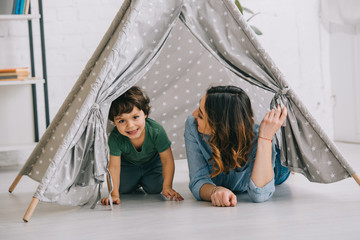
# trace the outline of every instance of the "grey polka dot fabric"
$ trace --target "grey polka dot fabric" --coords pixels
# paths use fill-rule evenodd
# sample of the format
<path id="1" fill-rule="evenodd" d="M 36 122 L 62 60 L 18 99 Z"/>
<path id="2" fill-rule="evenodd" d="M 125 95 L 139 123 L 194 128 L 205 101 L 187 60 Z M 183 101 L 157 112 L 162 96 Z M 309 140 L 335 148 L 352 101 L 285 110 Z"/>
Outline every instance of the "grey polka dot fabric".
<path id="1" fill-rule="evenodd" d="M 161 53 L 151 68 L 140 80 L 137 84 L 150 96 L 152 109 L 150 117 L 156 120 L 165 127 L 172 142 L 172 148 L 175 159 L 182 159 L 186 158 L 183 134 L 185 120 L 198 106 L 200 99 L 210 86 L 221 85 L 239 85 L 245 90 L 252 100 L 257 124 L 260 123 L 263 117 L 270 107 L 270 102 L 273 94 L 256 86 L 252 85 L 235 75 L 221 64 L 213 55 L 206 50 L 181 21 L 178 21 L 175 25 L 173 30 L 170 34 Z"/>
<path id="2" fill-rule="evenodd" d="M 287 107 L 289 112 L 286 123 L 277 135 L 277 142 L 281 148 L 282 164 L 294 171 L 301 173 L 313 182 L 327 183 L 339 181 L 354 174 L 353 170 L 304 106 L 295 93 L 288 85 L 279 70 L 257 40 L 255 35 L 232 1 L 228 0 L 160 0 L 156 1 L 128 0 L 123 5 L 65 101 L 26 163 L 20 173 L 40 182 L 39 186 L 34 195 L 38 200 L 69 205 L 82 205 L 88 203 L 90 199 L 98 195 L 101 184 L 106 181 L 108 160 L 107 136 L 113 126 L 106 120 L 111 102 L 135 84 L 139 86 L 150 96 L 152 109 L 150 116 L 164 126 L 172 143 L 172 148 L 175 159 L 186 159 L 183 136 L 185 118 L 197 108 L 199 101 L 209 86 L 230 84 L 240 86 L 249 94 L 255 114 L 255 121 L 259 124 L 266 111 L 279 104 Z"/>

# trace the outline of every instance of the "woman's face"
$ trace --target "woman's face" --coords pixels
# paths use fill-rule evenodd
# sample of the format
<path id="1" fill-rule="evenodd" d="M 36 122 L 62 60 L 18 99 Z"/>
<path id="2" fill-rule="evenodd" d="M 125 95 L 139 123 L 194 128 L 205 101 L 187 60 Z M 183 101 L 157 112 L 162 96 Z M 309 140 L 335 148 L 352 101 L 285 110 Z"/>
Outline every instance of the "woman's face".
<path id="1" fill-rule="evenodd" d="M 201 98 L 199 106 L 192 114 L 197 122 L 198 128 L 198 132 L 205 134 L 210 135 L 211 133 L 208 122 L 207 121 L 207 116 L 205 110 L 205 105 L 206 95 L 205 95 Z"/>

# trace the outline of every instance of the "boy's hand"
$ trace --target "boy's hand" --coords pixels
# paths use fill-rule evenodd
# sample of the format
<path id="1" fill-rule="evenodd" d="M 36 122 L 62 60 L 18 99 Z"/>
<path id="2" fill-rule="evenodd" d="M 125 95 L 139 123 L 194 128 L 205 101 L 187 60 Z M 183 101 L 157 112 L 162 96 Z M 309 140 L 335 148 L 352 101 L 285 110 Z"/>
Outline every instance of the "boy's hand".
<path id="1" fill-rule="evenodd" d="M 185 199 L 178 193 L 173 189 L 170 187 L 163 187 L 162 193 L 166 198 L 170 198 L 170 200 L 181 201 Z"/>
<path id="2" fill-rule="evenodd" d="M 120 200 L 119 196 L 113 196 L 111 197 L 112 199 L 113 204 L 119 205 L 120 204 Z M 102 205 L 110 205 L 110 199 L 108 198 L 102 198 L 101 201 Z"/>

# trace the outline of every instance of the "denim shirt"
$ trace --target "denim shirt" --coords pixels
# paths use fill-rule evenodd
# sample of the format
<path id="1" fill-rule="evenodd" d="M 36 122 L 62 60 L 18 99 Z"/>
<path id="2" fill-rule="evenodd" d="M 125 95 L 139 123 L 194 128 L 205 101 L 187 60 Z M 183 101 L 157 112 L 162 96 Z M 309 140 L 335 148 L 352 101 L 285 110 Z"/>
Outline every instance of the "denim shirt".
<path id="1" fill-rule="evenodd" d="M 194 117 L 191 114 L 186 121 L 184 135 L 190 179 L 189 187 L 192 193 L 197 200 L 201 200 L 200 193 L 200 188 L 206 183 L 227 188 L 234 192 L 247 192 L 253 202 L 263 202 L 269 199 L 273 194 L 275 190 L 275 183 L 274 178 L 267 184 L 261 188 L 258 187 L 252 182 L 251 175 L 255 160 L 257 145 L 257 139 L 259 127 L 258 125 L 254 125 L 255 140 L 247 163 L 242 167 L 237 169 L 231 170 L 228 174 L 222 173 L 212 178 L 211 175 L 213 168 L 209 160 L 212 154 L 212 149 L 207 142 L 210 136 L 197 132 L 197 124 Z M 275 168 L 275 160 L 277 153 L 275 149 L 275 145 L 273 143 L 272 152 L 272 164 Z"/>

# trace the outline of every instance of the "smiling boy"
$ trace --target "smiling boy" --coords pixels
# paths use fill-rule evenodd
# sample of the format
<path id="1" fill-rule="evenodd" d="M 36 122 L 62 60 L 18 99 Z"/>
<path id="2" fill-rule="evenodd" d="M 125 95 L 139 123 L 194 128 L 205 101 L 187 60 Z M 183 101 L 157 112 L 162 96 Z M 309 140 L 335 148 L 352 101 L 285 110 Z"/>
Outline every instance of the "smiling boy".
<path id="1" fill-rule="evenodd" d="M 173 189 L 172 185 L 175 168 L 174 161 L 170 145 L 172 145 L 163 127 L 155 121 L 147 117 L 150 111 L 149 98 L 143 93 L 139 87 L 134 86 L 122 95 L 112 102 L 109 113 L 109 120 L 113 122 L 115 126 L 109 137 L 108 143 L 110 151 L 110 155 L 109 170 L 113 184 L 113 190 L 111 193 L 112 200 L 114 204 L 120 204 L 120 194 L 130 193 L 136 190 L 140 185 L 147 194 L 157 194 L 162 193 L 165 197 L 179 201 L 183 200 L 182 196 Z M 110 205 L 110 198 L 103 198 L 100 202 L 104 205 Z"/>

